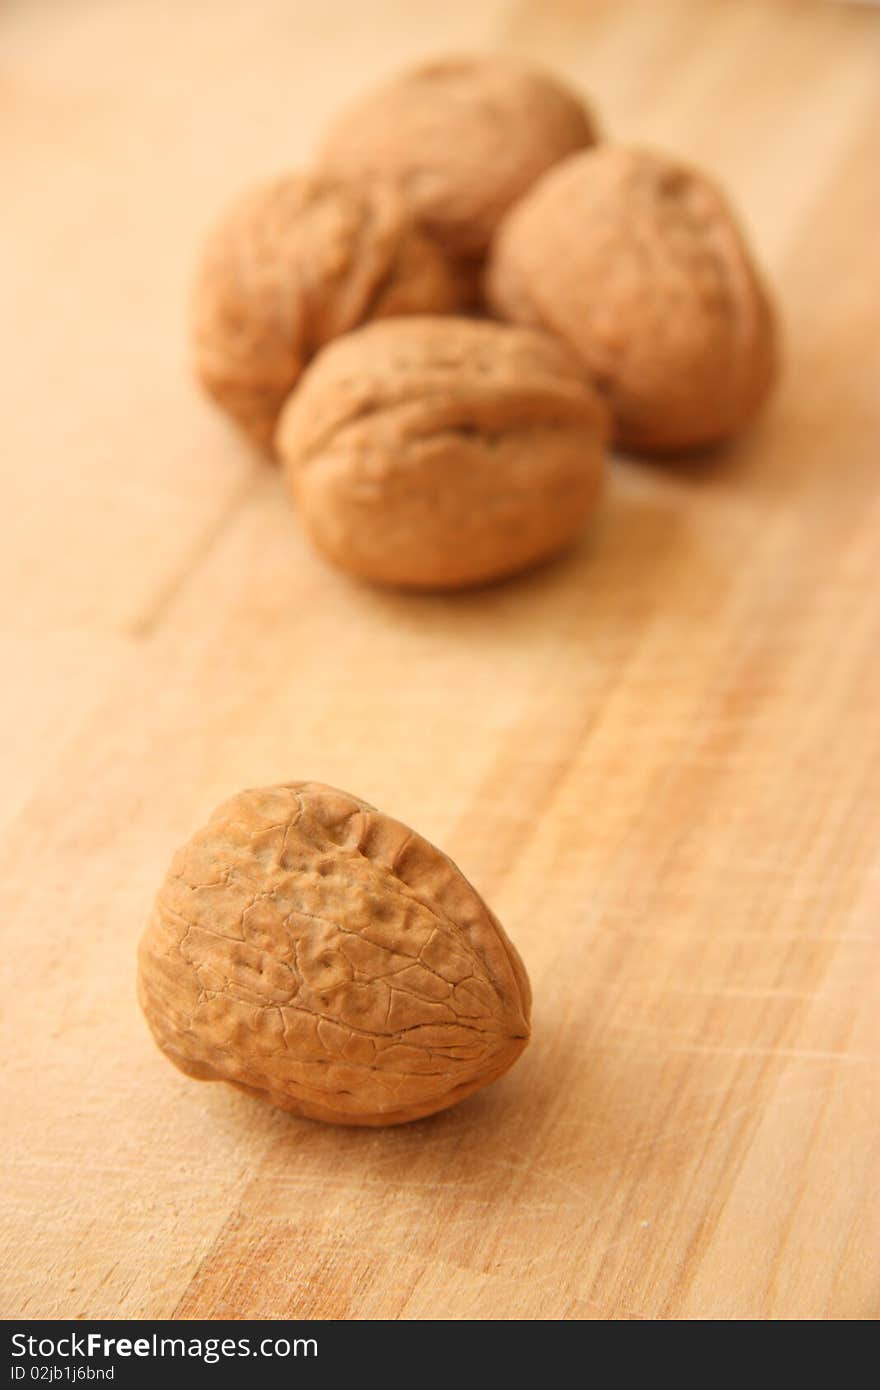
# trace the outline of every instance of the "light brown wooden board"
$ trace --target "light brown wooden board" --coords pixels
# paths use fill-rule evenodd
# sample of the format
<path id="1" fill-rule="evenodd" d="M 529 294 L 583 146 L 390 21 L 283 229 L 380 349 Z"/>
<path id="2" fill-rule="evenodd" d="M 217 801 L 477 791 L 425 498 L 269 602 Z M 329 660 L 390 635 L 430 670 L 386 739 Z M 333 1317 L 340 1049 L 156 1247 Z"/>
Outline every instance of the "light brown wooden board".
<path id="1" fill-rule="evenodd" d="M 3 675 L 3 1313 L 7 1315 L 591 1318 L 874 1317 L 878 1310 L 878 916 L 880 912 L 880 186 L 880 12 L 837 4 L 455 0 L 439 9 L 407 3 L 40 3 L 18 0 L 0 11 L 3 544 L 0 548 Z M 474 46 L 531 53 L 584 87 L 615 137 L 666 146 L 715 170 L 737 201 L 784 305 L 788 367 L 762 424 L 722 457 L 690 469 L 617 462 L 600 520 L 569 556 L 531 577 L 466 597 L 408 598 L 352 585 L 309 552 L 276 475 L 253 459 L 190 385 L 185 328 L 186 293 L 197 238 L 220 204 L 244 183 L 305 161 L 327 114 L 365 83 L 418 54 Z M 341 1131 L 297 1121 L 223 1088 L 186 1081 L 155 1052 L 134 1002 L 134 947 L 172 850 L 231 791 L 286 778 L 316 778 L 351 789 L 439 842 L 485 893 L 522 951 L 535 987 L 534 1041 L 520 1064 L 490 1091 L 431 1121 L 384 1132 Z"/>

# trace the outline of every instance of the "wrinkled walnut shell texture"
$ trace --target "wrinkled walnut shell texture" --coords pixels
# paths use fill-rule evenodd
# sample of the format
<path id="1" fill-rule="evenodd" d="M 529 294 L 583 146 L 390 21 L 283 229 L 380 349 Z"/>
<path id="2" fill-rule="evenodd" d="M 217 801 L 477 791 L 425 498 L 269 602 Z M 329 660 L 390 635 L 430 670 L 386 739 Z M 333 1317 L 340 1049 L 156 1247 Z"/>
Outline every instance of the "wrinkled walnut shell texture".
<path id="1" fill-rule="evenodd" d="M 570 356 L 547 334 L 471 319 L 411 317 L 370 325 L 330 345 L 312 364 L 281 416 L 277 438 L 301 519 L 316 545 L 343 569 L 374 582 L 426 589 L 456 588 L 509 575 L 549 557 L 572 540 L 595 505 L 601 485 L 606 427 L 605 409 Z"/>
<path id="2" fill-rule="evenodd" d="M 773 310 L 731 211 L 718 189 L 698 172 L 656 153 L 604 146 L 566 160 L 537 183 L 502 224 L 489 264 L 486 296 L 496 312 L 511 321 L 539 326 L 557 334 L 578 356 L 607 395 L 614 415 L 617 442 L 636 451 L 660 454 L 705 446 L 724 439 L 745 425 L 762 403 L 776 374 L 776 337 Z"/>
<path id="3" fill-rule="evenodd" d="M 202 1079 L 223 1079 L 300 1115 L 336 1123 L 377 1126 L 413 1120 L 449 1106 L 501 1075 L 518 1058 L 529 1037 L 530 990 L 522 962 L 493 914 L 451 861 L 420 836 L 351 795 L 311 782 L 243 792 L 219 808 L 206 826 L 176 853 L 139 951 L 139 999 L 154 1037 L 162 1051 L 186 1074 Z"/>
<path id="4" fill-rule="evenodd" d="M 509 58 L 453 58 L 427 63 L 390 80 L 343 112 L 327 133 L 320 152 L 325 168 L 342 173 L 370 173 L 397 181 L 422 224 L 453 258 L 467 262 L 483 257 L 501 217 L 539 176 L 561 158 L 595 142 L 594 125 L 580 98 L 545 73 Z"/>
<path id="5" fill-rule="evenodd" d="M 207 391 L 263 451 L 269 451 L 279 410 L 310 358 L 328 341 L 370 319 L 414 312 L 452 312 L 463 305 L 462 288 L 439 248 L 417 229 L 399 192 L 388 183 L 288 175 L 252 191 L 234 203 L 209 236 L 197 271 L 193 307 L 196 373 Z"/>

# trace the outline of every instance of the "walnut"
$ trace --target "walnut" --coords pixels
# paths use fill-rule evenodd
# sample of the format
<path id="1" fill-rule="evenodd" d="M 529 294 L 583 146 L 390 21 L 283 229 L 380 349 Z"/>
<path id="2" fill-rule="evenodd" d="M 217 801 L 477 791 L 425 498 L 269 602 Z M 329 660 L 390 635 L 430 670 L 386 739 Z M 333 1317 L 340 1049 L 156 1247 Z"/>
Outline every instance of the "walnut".
<path id="1" fill-rule="evenodd" d="M 399 192 L 389 182 L 290 175 L 261 186 L 237 200 L 209 235 L 197 272 L 193 310 L 196 370 L 206 390 L 263 450 L 269 449 L 279 409 L 308 361 L 325 342 L 369 319 L 414 312 L 448 312 L 460 307 L 464 295 L 442 252 L 415 226 Z"/>
<path id="2" fill-rule="evenodd" d="M 468 263 L 483 257 L 501 217 L 543 172 L 560 159 L 595 141 L 594 124 L 581 99 L 543 71 L 506 56 L 451 58 L 429 62 L 400 74 L 352 105 L 331 125 L 319 153 L 326 168 L 341 173 L 366 172 L 397 180 L 424 226 L 455 259 Z"/>
<path id="3" fill-rule="evenodd" d="M 490 322 L 455 318 L 410 317 L 370 325 L 331 344 L 313 362 L 280 418 L 277 442 L 302 520 L 316 545 L 343 569 L 372 581 L 407 587 L 439 589 L 470 585 L 508 575 L 547 558 L 573 539 L 597 501 L 602 476 L 606 419 L 604 407 L 566 351 L 548 335 Z"/>
<path id="4" fill-rule="evenodd" d="M 138 982 L 140 1003 L 158 1046 L 185 1074 L 201 1079 L 223 1080 L 305 1117 L 339 1123 L 377 1126 L 413 1120 L 452 1105 L 504 1073 L 522 1052 L 529 1038 L 530 989 L 520 958 L 491 911 L 450 860 L 413 831 L 345 792 L 313 783 L 292 783 L 241 793 L 220 807 L 174 858 L 140 947 Z"/>
<path id="5" fill-rule="evenodd" d="M 659 454 L 709 445 L 732 434 L 748 422 L 765 399 L 775 374 L 776 338 L 773 310 L 731 211 L 718 189 L 704 175 L 661 154 L 606 146 L 567 159 L 538 182 L 501 226 L 490 260 L 487 283 L 489 302 L 504 318 L 554 331 L 578 356 L 610 400 L 618 443 L 636 451 Z"/>

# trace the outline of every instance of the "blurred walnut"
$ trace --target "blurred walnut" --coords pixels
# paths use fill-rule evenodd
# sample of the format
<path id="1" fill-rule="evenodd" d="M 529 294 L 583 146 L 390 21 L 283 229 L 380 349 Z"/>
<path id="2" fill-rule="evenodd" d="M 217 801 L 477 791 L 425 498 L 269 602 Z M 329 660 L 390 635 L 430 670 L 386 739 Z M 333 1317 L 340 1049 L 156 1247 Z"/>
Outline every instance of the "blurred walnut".
<path id="1" fill-rule="evenodd" d="M 542 178 L 503 222 L 494 247 L 487 278 L 489 302 L 502 317 L 551 330 L 578 356 L 610 401 L 619 444 L 637 451 L 664 453 L 712 444 L 736 432 L 756 413 L 773 381 L 776 358 L 776 335 L 772 307 L 729 207 L 716 187 L 702 174 L 657 153 L 605 146 L 570 158 Z"/>
<path id="2" fill-rule="evenodd" d="M 529 1038 L 530 989 L 522 963 L 496 918 L 450 860 L 420 836 L 351 795 L 311 782 L 244 791 L 222 806 L 175 856 L 140 947 L 138 983 L 141 1005 L 158 1046 L 183 1072 L 199 1079 L 223 1079 L 300 1115 L 330 1122 L 378 1126 L 412 1120 L 448 1107 L 501 1075 L 520 1055 Z"/>
<path id="3" fill-rule="evenodd" d="M 566 351 L 548 335 L 491 322 L 456 318 L 410 317 L 370 325 L 331 344 L 313 362 L 280 418 L 277 441 L 304 524 L 318 547 L 344 569 L 370 580 L 407 587 L 451 588 L 475 584 L 519 571 L 555 553 L 575 536 L 597 500 L 602 475 L 606 418 L 604 407 Z"/>
<path id="4" fill-rule="evenodd" d="M 441 251 L 413 223 L 400 194 L 390 183 L 322 177 L 287 176 L 260 187 L 236 201 L 209 236 L 199 267 L 193 300 L 196 370 L 207 391 L 263 449 L 269 450 L 279 409 L 312 355 L 325 343 L 368 319 L 414 312 L 448 312 L 460 307 L 462 295 Z"/>
<path id="5" fill-rule="evenodd" d="M 320 151 L 326 167 L 339 173 L 370 173 L 397 180 L 427 231 L 455 258 L 468 263 L 483 257 L 500 219 L 536 178 L 557 161 L 595 141 L 594 125 L 580 98 L 544 72 L 512 57 L 491 56 L 435 60 L 398 75 L 355 103 L 332 124 Z"/>

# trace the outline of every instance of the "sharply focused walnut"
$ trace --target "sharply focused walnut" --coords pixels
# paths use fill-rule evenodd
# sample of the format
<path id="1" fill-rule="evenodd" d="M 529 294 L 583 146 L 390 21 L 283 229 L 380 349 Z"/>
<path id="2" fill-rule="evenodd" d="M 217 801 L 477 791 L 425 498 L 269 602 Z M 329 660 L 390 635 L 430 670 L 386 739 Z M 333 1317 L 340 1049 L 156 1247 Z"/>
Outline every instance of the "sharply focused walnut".
<path id="1" fill-rule="evenodd" d="M 608 393 L 619 443 L 640 452 L 663 453 L 707 445 L 727 437 L 748 422 L 766 397 L 775 373 L 776 339 L 772 307 L 729 207 L 716 187 L 704 175 L 661 154 L 606 146 L 567 159 L 541 179 L 502 223 L 490 260 L 487 282 L 489 303 L 505 318 L 554 331 L 579 357 L 597 384 Z"/>
<path id="2" fill-rule="evenodd" d="M 286 176 L 255 189 L 236 201 L 209 236 L 197 273 L 193 309 L 196 368 L 204 387 L 262 449 L 269 449 L 279 409 L 309 359 L 325 342 L 369 319 L 414 312 L 449 312 L 461 307 L 464 295 L 441 250 L 416 227 L 400 193 L 389 182 L 326 177 Z"/>
<path id="3" fill-rule="evenodd" d="M 314 783 L 294 783 L 244 792 L 225 803 L 175 856 L 139 951 L 139 998 L 154 1037 L 162 1051 L 184 1072 L 199 1079 L 223 1079 L 300 1115 L 332 1122 L 376 1126 L 413 1120 L 452 1105 L 503 1074 L 522 1052 L 529 1038 L 530 989 L 523 965 L 496 918 L 452 862 L 420 836 L 347 793 Z"/>
<path id="4" fill-rule="evenodd" d="M 550 556 L 574 538 L 597 499 L 603 474 L 606 410 L 565 350 L 547 335 L 480 320 L 411 317 L 370 325 L 330 345 L 315 360 L 280 417 L 277 442 L 302 520 L 317 546 L 341 567 L 368 580 L 407 587 L 455 588 L 511 574 Z"/>
<path id="5" fill-rule="evenodd" d="M 432 61 L 400 74 L 352 105 L 332 125 L 320 151 L 326 167 L 341 173 L 370 173 L 397 179 L 425 227 L 455 257 L 466 262 L 483 257 L 500 218 L 542 173 L 559 160 L 595 140 L 593 123 L 580 98 L 541 70 L 509 57 L 487 56 Z"/>

